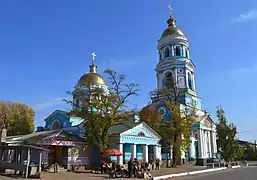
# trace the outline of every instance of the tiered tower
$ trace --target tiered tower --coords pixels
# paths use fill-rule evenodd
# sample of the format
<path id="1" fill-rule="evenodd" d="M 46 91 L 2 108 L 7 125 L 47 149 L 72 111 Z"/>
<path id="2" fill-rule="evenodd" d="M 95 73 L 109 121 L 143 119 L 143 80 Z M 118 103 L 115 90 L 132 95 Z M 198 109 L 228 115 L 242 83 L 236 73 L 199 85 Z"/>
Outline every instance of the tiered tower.
<path id="1" fill-rule="evenodd" d="M 190 57 L 190 47 L 189 42 L 187 38 L 181 30 L 177 27 L 176 23 L 176 19 L 173 17 L 171 4 L 169 6 L 170 12 L 170 16 L 167 22 L 168 26 L 164 31 L 160 39 L 159 39 L 157 48 L 159 53 L 159 61 L 155 69 L 157 77 L 157 90 L 160 90 L 168 86 L 169 82 L 175 83 L 180 93 L 179 100 L 182 104 L 190 106 L 194 105 L 200 110 L 202 109 L 201 104 L 201 99 L 197 97 L 195 82 L 195 67 Z M 158 106 L 158 110 L 161 114 L 165 114 L 165 108 Z M 157 103 L 158 99 L 153 96 L 152 99 L 153 103 Z"/>

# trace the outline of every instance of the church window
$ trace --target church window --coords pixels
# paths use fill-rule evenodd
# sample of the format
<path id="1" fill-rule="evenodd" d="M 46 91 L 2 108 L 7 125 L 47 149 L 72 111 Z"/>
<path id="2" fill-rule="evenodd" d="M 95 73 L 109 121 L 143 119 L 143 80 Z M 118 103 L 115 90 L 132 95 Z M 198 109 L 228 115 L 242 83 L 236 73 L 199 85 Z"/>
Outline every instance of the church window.
<path id="1" fill-rule="evenodd" d="M 188 57 L 188 51 L 186 47 L 185 50 L 185 57 Z"/>
<path id="2" fill-rule="evenodd" d="M 192 91 L 193 89 L 193 82 L 191 74 L 188 72 L 188 86 Z"/>
<path id="3" fill-rule="evenodd" d="M 169 72 L 166 76 L 165 80 L 166 82 L 166 86 L 167 88 L 171 88 L 174 82 L 174 80 L 172 75 L 173 74 Z"/>
<path id="4" fill-rule="evenodd" d="M 145 136 L 144 132 L 140 132 L 139 131 L 138 136 Z"/>
<path id="5" fill-rule="evenodd" d="M 51 126 L 52 131 L 53 130 L 60 129 L 62 128 L 61 125 L 61 124 L 59 120 L 54 120 Z"/>
<path id="6" fill-rule="evenodd" d="M 170 47 L 166 47 L 164 51 L 165 57 L 169 57 L 170 56 L 170 52 L 168 51 L 170 51 L 169 48 Z"/>
<path id="7" fill-rule="evenodd" d="M 179 45 L 175 47 L 175 51 L 176 55 L 175 53 L 176 56 L 181 56 L 181 46 Z"/>

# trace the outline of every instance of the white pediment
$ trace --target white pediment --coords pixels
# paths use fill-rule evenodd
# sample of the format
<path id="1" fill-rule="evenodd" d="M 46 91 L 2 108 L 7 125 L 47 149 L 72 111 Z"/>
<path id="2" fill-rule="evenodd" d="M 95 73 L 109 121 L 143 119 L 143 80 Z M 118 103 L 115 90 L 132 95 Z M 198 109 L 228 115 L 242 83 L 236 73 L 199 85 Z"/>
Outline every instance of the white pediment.
<path id="1" fill-rule="evenodd" d="M 209 118 L 211 117 L 207 115 L 199 122 L 205 126 L 203 127 L 211 128 L 212 128 L 212 127 L 214 124 L 211 118 Z"/>
<path id="2" fill-rule="evenodd" d="M 143 122 L 138 125 L 128 130 L 127 130 L 120 134 L 120 136 L 140 136 L 148 138 L 152 138 L 160 140 L 161 138 L 161 136 L 157 133 L 150 127 L 145 123 Z"/>

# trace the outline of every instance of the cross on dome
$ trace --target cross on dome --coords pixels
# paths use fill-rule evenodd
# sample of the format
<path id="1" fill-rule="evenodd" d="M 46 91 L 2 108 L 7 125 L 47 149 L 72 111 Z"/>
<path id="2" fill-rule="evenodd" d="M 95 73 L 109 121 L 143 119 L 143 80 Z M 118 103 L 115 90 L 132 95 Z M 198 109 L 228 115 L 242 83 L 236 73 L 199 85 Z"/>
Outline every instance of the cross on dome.
<path id="1" fill-rule="evenodd" d="M 169 11 L 170 13 L 170 17 L 172 17 L 172 10 L 173 12 L 172 5 L 170 4 L 168 4 Z"/>
<path id="2" fill-rule="evenodd" d="M 92 57 L 92 64 L 95 64 L 95 59 L 96 55 L 95 52 L 93 52 L 91 53 Z"/>

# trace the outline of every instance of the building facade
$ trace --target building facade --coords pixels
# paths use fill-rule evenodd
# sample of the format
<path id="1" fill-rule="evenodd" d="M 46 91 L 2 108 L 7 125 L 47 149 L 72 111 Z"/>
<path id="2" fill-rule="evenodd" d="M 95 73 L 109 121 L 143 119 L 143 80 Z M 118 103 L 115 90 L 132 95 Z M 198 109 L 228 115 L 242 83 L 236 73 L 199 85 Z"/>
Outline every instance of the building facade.
<path id="1" fill-rule="evenodd" d="M 164 31 L 158 41 L 157 49 L 159 54 L 159 58 L 156 67 L 157 89 L 152 92 L 152 103 L 160 114 L 162 115 L 164 120 L 172 120 L 172 114 L 165 105 L 161 100 L 166 100 L 169 98 L 157 93 L 171 85 L 173 86 L 179 91 L 179 96 L 175 99 L 182 104 L 181 108 L 190 107 L 196 107 L 196 114 L 198 117 L 196 123 L 192 127 L 191 144 L 188 151 L 183 153 L 182 158 L 189 158 L 198 159 L 201 165 L 204 159 L 216 157 L 217 150 L 216 139 L 216 127 L 210 116 L 208 114 L 202 107 L 202 99 L 197 96 L 195 77 L 195 66 L 190 56 L 190 44 L 188 39 L 182 31 L 182 30 L 177 27 L 176 20 L 173 16 L 171 6 L 170 9 L 170 16 L 167 22 L 169 26 Z M 163 158 L 164 159 L 168 157 L 167 153 L 162 152 Z M 169 94 L 168 96 L 174 96 L 174 94 Z"/>

